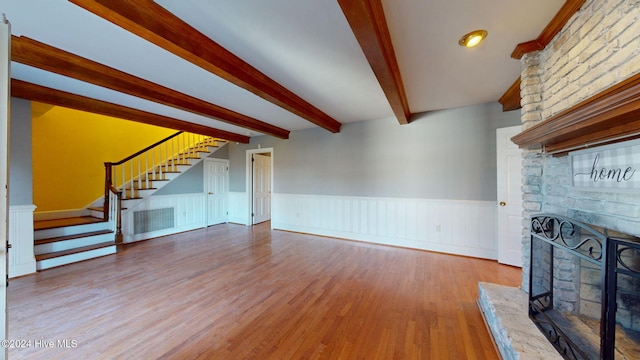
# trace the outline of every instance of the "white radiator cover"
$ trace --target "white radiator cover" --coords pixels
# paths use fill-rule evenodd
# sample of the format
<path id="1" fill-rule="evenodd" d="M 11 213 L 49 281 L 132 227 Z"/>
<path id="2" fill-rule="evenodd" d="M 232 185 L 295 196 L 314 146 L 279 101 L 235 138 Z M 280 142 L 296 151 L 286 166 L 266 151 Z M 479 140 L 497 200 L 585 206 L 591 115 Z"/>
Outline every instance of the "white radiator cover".
<path id="1" fill-rule="evenodd" d="M 124 242 L 131 242 L 153 238 L 196 229 L 206 227 L 205 208 L 205 202 L 206 196 L 201 193 L 188 194 L 149 196 L 131 208 L 123 212 L 122 233 L 123 231 Z M 159 224 L 150 224 L 153 226 L 139 228 L 138 231 L 147 231 L 136 233 L 136 225 L 135 213 L 146 214 L 153 214 L 157 210 L 162 210 L 168 208 L 172 208 L 173 225 L 169 227 L 171 221 L 165 217 Z M 151 221 L 159 221 L 157 218 Z M 124 207 L 128 206 L 125 202 Z M 168 216 L 165 212 L 164 216 Z M 140 217 L 145 215 L 137 215 Z"/>
<path id="2" fill-rule="evenodd" d="M 175 224 L 174 207 L 168 208 L 152 209 L 150 210 L 134 211 L 133 215 L 134 229 L 134 235 L 140 234 L 162 230 L 174 228 Z"/>

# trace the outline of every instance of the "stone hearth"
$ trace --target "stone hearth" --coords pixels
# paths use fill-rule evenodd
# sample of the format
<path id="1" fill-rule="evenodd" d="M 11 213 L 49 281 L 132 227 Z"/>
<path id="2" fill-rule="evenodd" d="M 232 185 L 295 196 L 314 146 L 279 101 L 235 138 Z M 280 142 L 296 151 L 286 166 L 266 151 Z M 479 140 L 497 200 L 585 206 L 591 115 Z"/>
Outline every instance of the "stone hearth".
<path id="1" fill-rule="evenodd" d="M 527 360 L 536 360 L 543 359 L 547 360 L 562 359 L 560 355 L 549 342 L 546 338 L 528 317 L 528 296 L 522 289 L 500 285 L 480 282 L 478 304 L 489 329 L 502 358 L 506 360 L 516 359 Z"/>

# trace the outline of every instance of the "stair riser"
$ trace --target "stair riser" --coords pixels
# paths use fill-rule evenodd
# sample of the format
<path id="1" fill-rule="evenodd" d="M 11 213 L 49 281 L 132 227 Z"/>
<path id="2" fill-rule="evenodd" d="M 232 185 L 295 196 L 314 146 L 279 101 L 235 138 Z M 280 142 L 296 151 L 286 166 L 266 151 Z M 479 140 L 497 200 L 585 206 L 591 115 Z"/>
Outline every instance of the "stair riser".
<path id="1" fill-rule="evenodd" d="M 148 196 L 152 194 L 157 190 L 155 189 L 151 189 L 149 190 L 140 190 L 134 191 L 134 197 L 144 197 Z M 127 194 L 123 193 L 124 198 L 131 196 L 131 192 L 128 190 L 127 189 L 126 193 Z"/>
<path id="2" fill-rule="evenodd" d="M 48 239 L 49 238 L 79 234 L 89 232 L 104 230 L 110 229 L 110 222 L 99 222 L 101 223 L 96 223 L 80 225 L 57 228 L 52 229 L 36 230 L 34 233 L 34 240 Z"/>
<path id="3" fill-rule="evenodd" d="M 115 236 L 112 232 L 111 234 L 104 234 L 85 237 L 71 240 L 67 240 L 55 242 L 44 244 L 34 245 L 34 251 L 35 255 L 37 255 L 55 252 L 67 250 L 85 246 L 93 245 L 106 242 L 110 242 L 115 240 Z"/>
<path id="4" fill-rule="evenodd" d="M 163 168 L 163 171 L 169 170 L 170 171 L 174 171 L 172 170 L 179 171 L 184 171 L 190 167 L 192 166 L 194 159 L 190 159 L 188 161 L 176 164 L 175 167 L 171 165 L 168 166 L 168 168 Z M 197 162 L 197 159 L 195 159 L 196 160 Z"/>
<path id="5" fill-rule="evenodd" d="M 179 173 L 166 173 L 162 174 L 161 178 L 168 180 L 172 180 L 179 176 L 181 174 Z M 157 187 L 153 177 L 151 179 L 152 185 L 154 188 Z M 158 182 L 162 182 L 164 180 L 158 180 Z"/>
<path id="6" fill-rule="evenodd" d="M 116 253 L 117 249 L 115 245 L 107 247 L 88 251 L 64 256 L 44 260 L 38 261 L 37 260 L 36 267 L 37 270 L 42 270 L 86 260 Z"/>
<path id="7" fill-rule="evenodd" d="M 102 218 L 104 214 L 102 211 L 90 210 L 89 211 L 89 216 L 90 216 L 98 218 Z"/>

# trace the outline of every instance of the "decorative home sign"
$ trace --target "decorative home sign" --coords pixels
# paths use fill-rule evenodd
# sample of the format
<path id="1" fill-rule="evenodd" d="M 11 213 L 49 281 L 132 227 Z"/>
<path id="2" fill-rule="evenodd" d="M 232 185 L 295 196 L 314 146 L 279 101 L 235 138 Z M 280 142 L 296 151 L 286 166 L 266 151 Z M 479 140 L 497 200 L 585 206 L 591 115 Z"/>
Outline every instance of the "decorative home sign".
<path id="1" fill-rule="evenodd" d="M 570 153 L 572 168 L 572 182 L 575 187 L 598 189 L 640 189 L 640 140 L 631 141 L 599 147 L 591 149 L 578 151 Z"/>

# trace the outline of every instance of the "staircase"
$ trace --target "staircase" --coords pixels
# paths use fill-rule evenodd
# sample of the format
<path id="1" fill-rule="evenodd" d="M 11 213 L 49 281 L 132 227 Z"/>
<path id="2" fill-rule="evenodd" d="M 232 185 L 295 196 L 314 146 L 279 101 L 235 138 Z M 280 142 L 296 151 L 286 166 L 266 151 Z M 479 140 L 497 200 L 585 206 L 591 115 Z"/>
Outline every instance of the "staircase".
<path id="1" fill-rule="evenodd" d="M 89 216 L 83 217 L 38 221 L 34 222 L 34 251 L 36 259 L 36 269 L 41 270 L 115 253 L 116 252 L 115 233 L 109 221 Z"/>
<path id="2" fill-rule="evenodd" d="M 116 253 L 118 244 L 122 243 L 121 226 L 122 213 L 134 207 L 140 202 L 176 178 L 186 170 L 211 154 L 227 143 L 222 140 L 200 135 L 179 132 L 120 161 L 113 163 L 105 163 L 105 196 L 93 202 L 87 207 L 86 216 L 60 219 L 34 221 L 34 252 L 36 256 L 36 269 L 41 270 Z"/>

